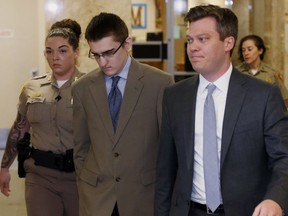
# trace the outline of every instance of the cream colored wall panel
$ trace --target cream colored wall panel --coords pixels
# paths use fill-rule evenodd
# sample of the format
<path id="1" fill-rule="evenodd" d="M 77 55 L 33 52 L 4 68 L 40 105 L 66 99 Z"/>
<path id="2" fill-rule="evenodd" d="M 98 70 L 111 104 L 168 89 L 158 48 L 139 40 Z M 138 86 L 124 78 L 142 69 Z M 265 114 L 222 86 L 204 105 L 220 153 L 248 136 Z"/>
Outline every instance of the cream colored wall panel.
<path id="1" fill-rule="evenodd" d="M 81 25 L 82 29 L 82 35 L 80 43 L 80 56 L 78 64 L 80 71 L 84 72 L 88 72 L 98 67 L 97 64 L 94 60 L 88 58 L 88 54 L 89 48 L 87 43 L 85 39 L 85 30 L 92 17 L 96 15 L 101 12 L 109 12 L 114 13 L 120 16 L 126 23 L 130 29 L 131 24 L 131 20 L 130 11 L 131 0 L 121 0 L 121 5 L 119 0 L 83 0 L 79 1 L 63 0 L 44 0 L 45 10 L 46 23 L 48 28 L 56 21 L 66 18 L 70 18 L 75 20 Z M 49 70 L 48 66 L 45 67 Z M 54 7 L 54 10 L 50 9 Z M 54 3 L 55 5 L 51 7 Z"/>
<path id="2" fill-rule="evenodd" d="M 0 128 L 6 128 L 11 126 L 16 116 L 16 107 L 19 94 L 24 83 L 30 76 L 30 71 L 35 68 L 39 68 L 38 60 L 42 57 L 42 53 L 39 53 L 39 44 L 38 33 L 39 29 L 38 24 L 38 0 L 27 0 L 23 1 L 15 0 L 0 0 L 0 36 L 0 48 L 1 52 L 0 57 L 0 69 L 1 73 L 0 86 Z M 5 29 L 10 31 L 5 33 Z"/>

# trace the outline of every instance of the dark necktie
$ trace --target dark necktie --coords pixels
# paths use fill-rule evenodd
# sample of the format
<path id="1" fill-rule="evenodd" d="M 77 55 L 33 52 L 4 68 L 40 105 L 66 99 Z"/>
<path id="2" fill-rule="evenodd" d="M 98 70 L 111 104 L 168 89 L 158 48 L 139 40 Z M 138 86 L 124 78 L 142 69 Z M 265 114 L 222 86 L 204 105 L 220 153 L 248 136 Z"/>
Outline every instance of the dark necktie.
<path id="1" fill-rule="evenodd" d="M 210 210 L 214 212 L 221 203 L 220 181 L 219 172 L 219 162 L 217 148 L 216 122 L 216 117 L 214 103 L 213 99 L 212 94 L 216 87 L 216 86 L 210 83 L 207 87 L 208 91 L 204 106 L 203 139 L 203 155 L 205 188 L 206 196 L 206 203 Z"/>
<path id="2" fill-rule="evenodd" d="M 111 90 L 108 96 L 108 100 L 110 113 L 114 129 L 115 132 L 116 130 L 118 119 L 118 117 L 121 105 L 122 100 L 122 96 L 120 91 L 117 85 L 120 78 L 119 76 L 115 76 L 117 77 L 112 77 L 113 82 L 112 83 Z"/>

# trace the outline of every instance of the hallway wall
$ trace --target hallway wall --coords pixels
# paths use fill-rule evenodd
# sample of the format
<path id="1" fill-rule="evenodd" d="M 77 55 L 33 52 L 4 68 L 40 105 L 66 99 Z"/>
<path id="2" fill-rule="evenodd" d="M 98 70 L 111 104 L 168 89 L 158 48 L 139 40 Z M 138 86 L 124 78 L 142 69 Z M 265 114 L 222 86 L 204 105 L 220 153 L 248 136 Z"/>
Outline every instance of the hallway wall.
<path id="1" fill-rule="evenodd" d="M 28 0 L 24 1 L 12 0 L 0 0 L 0 48 L 1 52 L 0 57 L 0 69 L 1 73 L 0 86 L 0 128 L 10 127 L 13 122 L 16 115 L 16 107 L 19 93 L 25 81 L 30 77 L 33 70 L 39 68 L 39 58 L 43 56 L 39 52 L 39 40 L 38 36 L 39 32 L 38 5 L 38 0 Z"/>
<path id="2" fill-rule="evenodd" d="M 32 71 L 40 75 L 45 73 L 50 70 L 43 54 L 45 37 L 50 26 L 56 21 L 66 18 L 71 18 L 76 20 L 82 26 L 82 35 L 80 45 L 79 69 L 84 72 L 88 72 L 97 67 L 96 62 L 87 57 L 89 49 L 86 41 L 84 37 L 85 30 L 88 23 L 92 17 L 102 11 L 112 12 L 117 14 L 124 20 L 128 26 L 131 26 L 130 11 L 131 0 L 121 0 L 121 5 L 118 0 L 110 0 L 108 5 L 106 0 L 99 0 L 95 1 L 87 0 L 78 1 L 62 0 L 28 0 L 24 1 L 12 0 L 0 0 L 0 51 L 1 49 L 0 66 L 1 75 L 0 84 L 0 128 L 10 128 L 16 116 L 18 97 L 21 90 L 26 80 L 30 79 Z M 129 13 L 126 12 L 129 7 Z"/>
<path id="3" fill-rule="evenodd" d="M 110 0 L 108 5 L 106 0 L 99 0 L 95 1 L 89 0 L 76 1 L 62 0 L 28 0 L 24 1 L 10 0 L 0 0 L 0 47 L 1 51 L 0 64 L 1 77 L 0 84 L 0 128 L 9 128 L 13 122 L 16 114 L 16 108 L 19 94 L 24 83 L 30 77 L 32 72 L 42 74 L 49 70 L 43 55 L 45 35 L 47 30 L 53 22 L 65 18 L 72 18 L 76 20 L 81 24 L 83 32 L 80 47 L 80 52 L 79 67 L 81 71 L 88 72 L 98 66 L 95 62 L 87 57 L 88 46 L 84 38 L 84 32 L 88 23 L 93 16 L 101 11 L 115 12 L 123 18 L 129 27 L 131 26 L 130 7 L 129 7 L 134 0 L 122 0 L 120 5 L 118 0 Z M 267 53 L 266 61 L 271 64 L 282 72 L 285 80 L 286 86 L 288 86 L 288 24 L 288 1 L 282 0 L 244 0 L 240 1 L 234 1 L 233 9 L 239 18 L 239 38 L 249 33 L 255 33 L 264 36 L 265 41 L 269 49 Z M 58 10 L 48 10 L 47 6 L 52 3 L 59 6 Z M 249 9 L 249 3 L 252 3 L 252 10 Z M 146 0 L 150 2 L 153 0 Z"/>
<path id="4" fill-rule="evenodd" d="M 92 17 L 101 12 L 110 12 L 114 13 L 118 15 L 126 22 L 127 26 L 131 26 L 130 11 L 131 0 L 121 0 L 121 5 L 119 0 L 110 0 L 108 5 L 106 0 L 99 0 L 95 1 L 89 0 L 76 1 L 66 0 L 44 0 L 44 6 L 46 9 L 44 12 L 45 21 L 46 23 L 47 29 L 56 21 L 66 18 L 74 19 L 81 25 L 82 29 L 82 34 L 80 44 L 80 50 L 79 67 L 80 71 L 84 72 L 88 72 L 94 69 L 97 65 L 95 61 L 88 58 L 88 54 L 89 50 L 88 45 L 85 39 L 85 29 Z M 56 10 L 48 10 L 47 6 L 51 5 L 51 4 L 59 6 Z M 46 64 L 47 71 L 49 69 Z"/>

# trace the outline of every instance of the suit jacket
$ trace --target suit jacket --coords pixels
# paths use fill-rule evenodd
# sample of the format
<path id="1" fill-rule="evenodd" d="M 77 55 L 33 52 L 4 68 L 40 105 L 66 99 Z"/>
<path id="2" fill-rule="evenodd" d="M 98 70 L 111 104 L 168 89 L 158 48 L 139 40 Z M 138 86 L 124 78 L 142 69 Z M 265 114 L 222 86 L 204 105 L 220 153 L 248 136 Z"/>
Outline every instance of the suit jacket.
<path id="1" fill-rule="evenodd" d="M 74 125 L 74 156 L 77 178 L 80 202 L 80 215 L 85 216 L 110 216 L 117 200 L 118 209 L 121 215 L 130 216 L 144 216 L 153 215 L 157 151 L 159 143 L 160 124 L 162 109 L 162 98 L 165 87 L 173 83 L 172 77 L 156 68 L 140 63 L 133 59 L 128 74 L 126 85 L 119 116 L 117 131 L 114 133 L 113 127 L 109 111 L 104 76 L 103 72 L 99 69 L 94 70 L 76 82 L 72 90 L 73 97 Z"/>
<path id="2" fill-rule="evenodd" d="M 287 210 L 288 202 L 288 119 L 280 92 L 277 87 L 243 74 L 233 68 L 230 80 L 224 116 L 221 148 L 220 177 L 223 202 L 226 216 L 251 216 L 256 206 L 264 199 L 271 199 L 275 201 Z M 188 215 L 192 188 L 194 160 L 194 132 L 196 95 L 200 77 L 195 76 L 176 84 L 172 87 L 168 87 L 164 93 L 163 104 L 163 117 L 158 161 L 156 182 L 155 215 L 160 216 L 183 216 Z"/>

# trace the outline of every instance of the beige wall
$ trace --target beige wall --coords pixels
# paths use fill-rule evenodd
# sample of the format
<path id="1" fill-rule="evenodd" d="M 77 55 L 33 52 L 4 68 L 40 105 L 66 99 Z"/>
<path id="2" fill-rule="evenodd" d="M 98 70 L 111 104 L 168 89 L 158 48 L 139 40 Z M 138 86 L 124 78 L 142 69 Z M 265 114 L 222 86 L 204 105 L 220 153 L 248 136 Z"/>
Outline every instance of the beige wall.
<path id="1" fill-rule="evenodd" d="M 80 49 L 79 69 L 85 73 L 97 67 L 96 62 L 87 58 L 88 47 L 84 37 L 85 28 L 92 17 L 102 11 L 112 12 L 117 14 L 124 19 L 128 26 L 131 26 L 130 8 L 127 5 L 140 2 L 139 0 L 121 0 L 121 5 L 119 0 L 109 0 L 109 5 L 107 0 L 99 0 L 95 1 L 87 0 L 78 1 L 64 0 L 27 0 L 23 1 L 15 0 L 0 0 L 0 47 L 1 51 L 0 64 L 1 77 L 0 82 L 0 128 L 5 128 L 10 127 L 14 120 L 16 113 L 16 107 L 19 93 L 25 81 L 31 77 L 31 71 L 35 69 L 41 74 L 45 73 L 49 69 L 43 55 L 45 34 L 47 30 L 53 22 L 65 18 L 72 18 L 76 20 L 81 24 L 83 32 Z M 288 1 L 282 0 L 243 0 L 239 1 L 234 1 L 233 9 L 239 18 L 239 38 L 249 33 L 255 33 L 264 36 L 265 41 L 269 49 L 267 55 L 266 61 L 282 71 L 285 79 L 285 83 L 288 84 L 288 61 L 287 23 Z M 56 2 L 60 8 L 56 13 L 45 9 L 48 2 Z M 150 7 L 154 6 L 153 4 L 154 0 L 142 0 Z M 149 23 L 146 31 L 153 31 L 153 24 Z M 148 17 L 154 14 L 153 9 L 148 9 Z M 211 0 L 210 3 L 225 2 L 222 0 Z M 253 10 L 250 12 L 248 8 L 251 3 Z M 139 34 L 146 35 L 145 30 Z M 153 18 L 150 22 L 154 23 Z M 197 2 L 202 2 L 205 0 L 201 0 Z"/>
<path id="2" fill-rule="evenodd" d="M 0 47 L 1 51 L 0 64 L 1 77 L 0 82 L 0 128 L 10 128 L 16 117 L 18 97 L 24 82 L 31 77 L 31 71 L 36 69 L 41 75 L 49 70 L 43 55 L 45 37 L 48 29 L 53 22 L 66 18 L 72 18 L 79 22 L 82 28 L 82 39 L 80 45 L 80 50 L 79 69 L 84 72 L 88 72 L 97 67 L 96 62 L 87 57 L 88 51 L 88 47 L 84 37 L 85 28 L 92 17 L 102 11 L 117 13 L 125 21 L 128 26 L 131 26 L 130 11 L 127 14 L 127 5 L 131 5 L 131 0 L 121 0 L 121 5 L 119 0 L 109 0 L 109 4 L 104 0 L 91 1 L 89 0 L 76 1 L 64 0 L 27 0 L 23 1 L 15 0 L 0 0 Z M 61 7 L 56 11 L 47 10 L 47 7 L 50 2 L 54 2 Z M 4 34 L 10 36 L 7 38 L 2 37 Z"/>
<path id="3" fill-rule="evenodd" d="M 38 0 L 27 0 L 23 1 L 15 0 L 0 0 L 0 48 L 1 52 L 0 57 L 0 69 L 1 73 L 0 86 L 0 128 L 10 127 L 14 120 L 16 115 L 16 107 L 19 93 L 24 83 L 31 75 L 31 70 L 39 68 L 39 58 L 42 58 L 42 53 L 39 53 L 39 43 L 38 34 L 39 30 L 38 9 Z"/>
<path id="4" fill-rule="evenodd" d="M 51 2 L 56 2 L 59 7 L 58 11 L 54 11 L 45 10 L 45 17 L 48 28 L 56 21 L 66 18 L 71 18 L 76 20 L 81 25 L 82 29 L 82 36 L 80 44 L 80 50 L 79 67 L 80 71 L 84 72 L 88 72 L 92 70 L 98 66 L 95 61 L 87 57 L 89 49 L 86 41 L 84 37 L 86 27 L 92 17 L 101 12 L 110 12 L 114 13 L 118 15 L 126 22 L 127 26 L 131 27 L 130 12 L 130 7 L 127 13 L 127 5 L 131 5 L 131 0 L 121 0 L 121 5 L 119 0 L 109 0 L 109 4 L 107 4 L 107 0 L 99 0 L 95 1 L 87 0 L 76 1 L 66 0 L 43 0 L 45 8 Z M 49 69 L 46 65 L 47 70 Z"/>

